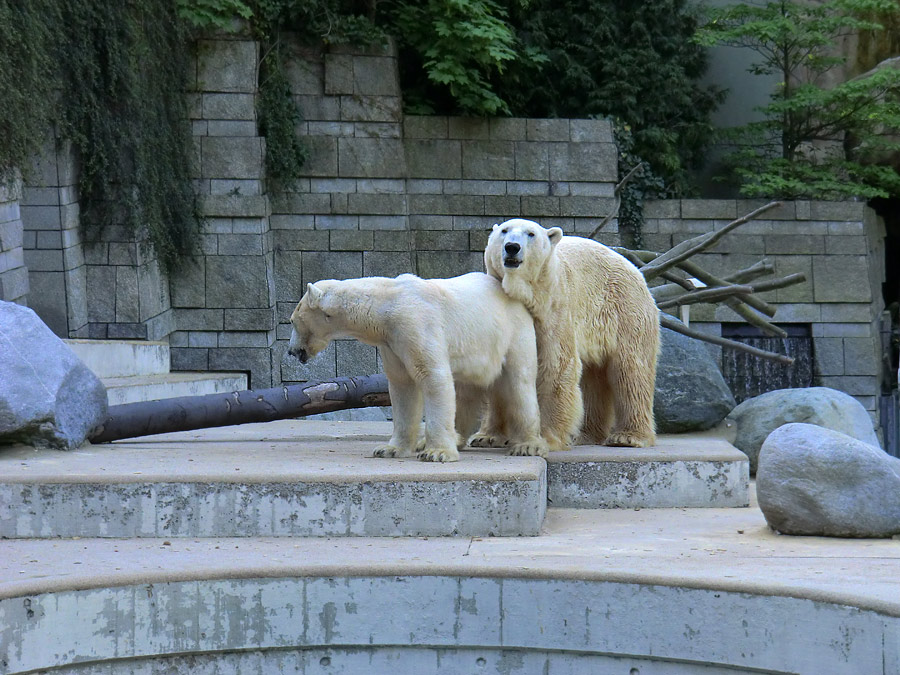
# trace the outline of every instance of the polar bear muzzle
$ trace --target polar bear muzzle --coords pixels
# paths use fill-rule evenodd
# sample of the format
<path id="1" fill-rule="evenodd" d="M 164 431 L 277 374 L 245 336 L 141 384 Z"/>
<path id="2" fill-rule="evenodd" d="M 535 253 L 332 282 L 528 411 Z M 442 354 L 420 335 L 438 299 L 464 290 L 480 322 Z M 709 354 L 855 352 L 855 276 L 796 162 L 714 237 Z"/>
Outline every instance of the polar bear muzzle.
<path id="1" fill-rule="evenodd" d="M 522 256 L 522 249 L 521 245 L 515 242 L 507 242 L 504 246 L 504 254 L 503 261 L 504 267 L 515 269 L 521 265 L 523 261 Z"/>

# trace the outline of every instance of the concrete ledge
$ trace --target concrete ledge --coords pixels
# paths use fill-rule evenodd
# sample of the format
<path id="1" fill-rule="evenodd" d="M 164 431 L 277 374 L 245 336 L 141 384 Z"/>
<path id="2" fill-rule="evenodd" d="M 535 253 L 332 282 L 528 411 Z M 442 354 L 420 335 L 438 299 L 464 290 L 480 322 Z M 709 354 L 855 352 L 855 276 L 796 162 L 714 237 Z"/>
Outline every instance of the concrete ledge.
<path id="1" fill-rule="evenodd" d="M 155 440 L 86 447 L 74 452 L 39 452 L 26 448 L 0 453 L 0 537 L 31 537 L 398 536 L 510 536 L 538 534 L 546 509 L 546 465 L 543 459 L 510 457 L 498 452 L 467 453 L 463 461 L 445 465 L 426 464 L 415 459 L 378 459 L 371 457 L 374 441 L 314 440 L 300 437 L 263 441 L 171 439 L 175 434 Z"/>
<path id="2" fill-rule="evenodd" d="M 247 375 L 243 373 L 201 372 L 180 371 L 173 373 L 102 378 L 107 390 L 109 405 L 116 405 L 141 401 L 146 401 L 185 396 L 197 396 L 247 390 Z"/>
<path id="3" fill-rule="evenodd" d="M 64 592 L 0 600 L 0 652 L 9 675 L 54 668 L 70 673 L 115 675 L 140 672 L 190 672 L 199 675 L 228 672 L 370 673 L 374 675 L 491 672 L 512 674 L 613 672 L 658 675 L 724 675 L 729 672 L 825 674 L 883 674 L 899 672 L 896 644 L 900 619 L 828 603 L 641 584 L 568 580 L 400 576 L 380 577 L 252 578 L 179 582 Z"/>
<path id="4" fill-rule="evenodd" d="M 595 446 L 579 446 L 568 452 L 551 453 L 548 459 L 548 493 L 550 502 L 554 507 L 573 508 L 662 508 L 685 507 L 743 507 L 749 504 L 749 459 L 725 440 L 685 434 L 681 436 L 660 436 L 656 446 L 649 448 L 615 448 Z"/>
<path id="5" fill-rule="evenodd" d="M 83 362 L 100 378 L 121 377 L 169 373 L 169 347 L 168 343 L 133 340 L 108 340 L 68 339 L 64 341 Z"/>

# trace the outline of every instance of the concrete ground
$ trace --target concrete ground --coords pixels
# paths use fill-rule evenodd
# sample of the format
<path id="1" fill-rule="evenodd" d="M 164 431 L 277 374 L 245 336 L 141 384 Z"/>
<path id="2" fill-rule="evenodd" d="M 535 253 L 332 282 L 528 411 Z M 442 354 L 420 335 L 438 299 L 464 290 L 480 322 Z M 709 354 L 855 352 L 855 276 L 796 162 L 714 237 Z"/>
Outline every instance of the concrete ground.
<path id="1" fill-rule="evenodd" d="M 435 575 L 603 580 L 803 598 L 870 609 L 889 616 L 900 616 L 900 540 L 858 540 L 781 536 L 768 528 L 752 493 L 749 508 L 584 509 L 549 508 L 539 537 L 492 537 L 178 538 L 111 539 L 107 538 L 25 539 L 0 541 L 0 599 L 50 592 L 172 581 L 310 576 Z M 267 441 L 276 440 L 280 432 L 260 433 L 260 424 L 170 435 L 186 443 L 255 436 L 262 464 Z M 342 425 L 338 434 L 334 422 L 310 422 L 309 435 L 327 455 L 329 442 L 370 440 L 371 428 Z M 419 471 L 443 468 L 416 463 Z"/>

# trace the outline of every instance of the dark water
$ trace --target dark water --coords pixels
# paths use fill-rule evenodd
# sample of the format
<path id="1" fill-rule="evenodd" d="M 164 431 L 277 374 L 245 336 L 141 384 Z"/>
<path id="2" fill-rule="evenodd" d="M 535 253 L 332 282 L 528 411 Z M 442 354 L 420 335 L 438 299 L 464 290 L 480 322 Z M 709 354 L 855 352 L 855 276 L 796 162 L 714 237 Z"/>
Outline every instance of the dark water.
<path id="1" fill-rule="evenodd" d="M 809 387 L 814 385 L 813 344 L 808 325 L 797 325 L 781 326 L 790 333 L 786 338 L 762 336 L 757 329 L 745 325 L 731 326 L 723 324 L 722 333 L 724 337 L 761 349 L 793 357 L 796 361 L 789 366 L 735 350 L 725 348 L 722 352 L 722 368 L 723 374 L 738 403 L 766 392 L 779 389 Z"/>

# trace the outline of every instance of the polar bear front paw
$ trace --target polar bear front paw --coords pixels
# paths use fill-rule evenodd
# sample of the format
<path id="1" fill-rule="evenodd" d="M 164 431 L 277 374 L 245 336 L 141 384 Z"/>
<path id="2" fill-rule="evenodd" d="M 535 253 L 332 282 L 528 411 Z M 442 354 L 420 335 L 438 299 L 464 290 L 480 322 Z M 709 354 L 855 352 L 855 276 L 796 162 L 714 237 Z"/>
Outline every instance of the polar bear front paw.
<path id="1" fill-rule="evenodd" d="M 603 445 L 615 447 L 633 447 L 637 448 L 648 447 L 653 444 L 652 439 L 627 432 L 618 432 L 610 435 Z"/>
<path id="2" fill-rule="evenodd" d="M 549 452 L 548 445 L 542 441 L 532 441 L 528 442 L 518 443 L 512 446 L 509 451 L 509 455 L 516 456 L 536 456 L 546 458 Z"/>
<path id="3" fill-rule="evenodd" d="M 496 434 L 490 434 L 476 433 L 468 439 L 468 446 L 475 448 L 483 447 L 492 448 L 500 448 L 505 447 L 509 444 L 509 440 L 503 436 Z"/>
<path id="4" fill-rule="evenodd" d="M 401 457 L 412 457 L 414 452 L 388 443 L 377 446 L 376 447 L 373 452 L 373 456 L 382 458 Z"/>
<path id="5" fill-rule="evenodd" d="M 459 454 L 456 448 L 445 448 L 427 447 L 417 453 L 417 458 L 423 461 L 438 462 L 453 462 L 459 460 Z"/>

